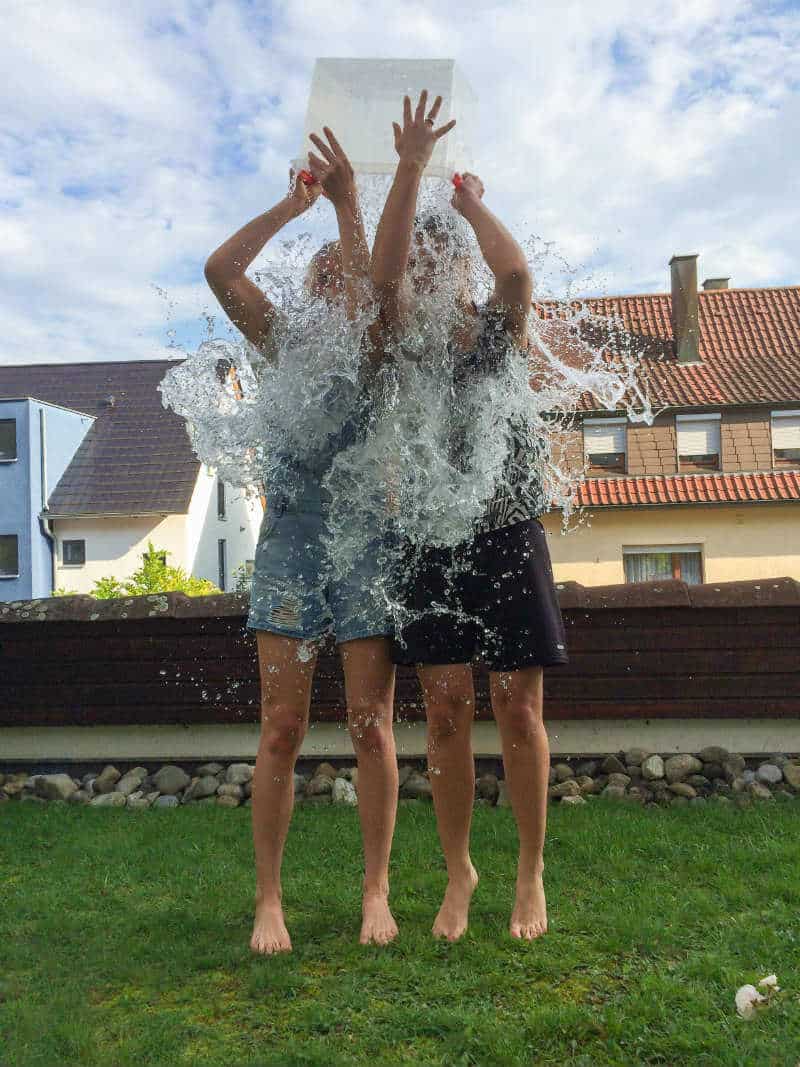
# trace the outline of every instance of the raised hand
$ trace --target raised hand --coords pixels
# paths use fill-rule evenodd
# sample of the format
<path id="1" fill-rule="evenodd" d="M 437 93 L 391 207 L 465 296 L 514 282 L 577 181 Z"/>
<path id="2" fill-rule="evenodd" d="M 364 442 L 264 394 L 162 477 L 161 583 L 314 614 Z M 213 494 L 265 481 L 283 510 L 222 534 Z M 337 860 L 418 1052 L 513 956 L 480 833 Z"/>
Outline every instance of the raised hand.
<path id="1" fill-rule="evenodd" d="M 290 172 L 290 192 L 287 198 L 294 215 L 299 215 L 311 208 L 323 191 L 318 181 L 309 185 L 305 183 L 300 175 L 296 175 L 293 168 Z"/>
<path id="2" fill-rule="evenodd" d="M 310 138 L 322 157 L 308 152 L 309 170 L 324 193 L 337 208 L 354 204 L 356 200 L 356 189 L 353 170 L 348 158 L 332 131 L 327 127 L 322 128 L 327 139 L 328 145 L 315 133 L 310 134 Z"/>
<path id="3" fill-rule="evenodd" d="M 468 172 L 464 173 L 458 176 L 460 180 L 455 186 L 455 190 L 450 203 L 462 216 L 468 208 L 468 205 L 482 199 L 485 191 L 484 185 L 478 176 Z"/>
<path id="4" fill-rule="evenodd" d="M 402 162 L 408 163 L 423 168 L 427 165 L 438 141 L 449 132 L 457 124 L 455 119 L 436 129 L 435 121 L 442 104 L 442 96 L 437 96 L 427 118 L 425 114 L 428 96 L 427 90 L 422 90 L 418 104 L 413 114 L 410 97 L 404 96 L 403 126 L 393 122 L 395 147 Z"/>

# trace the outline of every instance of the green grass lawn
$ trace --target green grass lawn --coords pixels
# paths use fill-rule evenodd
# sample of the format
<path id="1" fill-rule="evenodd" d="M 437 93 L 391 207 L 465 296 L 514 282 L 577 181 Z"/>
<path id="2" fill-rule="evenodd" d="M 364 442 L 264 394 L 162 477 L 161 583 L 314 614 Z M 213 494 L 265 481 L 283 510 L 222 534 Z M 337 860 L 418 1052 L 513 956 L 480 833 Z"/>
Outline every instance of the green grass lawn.
<path id="1" fill-rule="evenodd" d="M 550 808 L 545 875 L 551 932 L 533 943 L 518 943 L 506 934 L 517 846 L 510 811 L 477 809 L 473 834 L 475 862 L 482 876 L 467 937 L 454 945 L 435 942 L 428 932 L 446 882 L 430 805 L 401 806 L 393 855 L 393 907 L 401 929 L 400 941 L 385 949 L 359 947 L 360 838 L 356 812 L 338 808 L 299 808 L 291 828 L 285 864 L 284 899 L 295 952 L 279 959 L 254 957 L 249 950 L 253 880 L 249 811 L 198 807 L 141 812 L 6 803 L 0 810 L 0 1063 L 5 1067 L 103 1067 L 384 1064 L 445 1065 L 635 1065 L 795 1067 L 800 1060 L 800 801 L 736 810 L 712 806 L 653 810 L 598 800 L 584 807 Z M 782 989 L 758 1018 L 747 1023 L 735 1015 L 735 989 L 775 971 Z"/>

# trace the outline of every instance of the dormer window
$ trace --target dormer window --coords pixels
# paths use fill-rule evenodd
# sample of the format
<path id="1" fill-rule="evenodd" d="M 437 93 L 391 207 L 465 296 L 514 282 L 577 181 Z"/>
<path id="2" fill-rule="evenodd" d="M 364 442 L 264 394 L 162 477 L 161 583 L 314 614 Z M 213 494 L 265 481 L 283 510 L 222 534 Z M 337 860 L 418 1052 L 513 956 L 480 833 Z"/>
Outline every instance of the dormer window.
<path id="1" fill-rule="evenodd" d="M 717 414 L 704 415 L 676 415 L 678 468 L 681 473 L 720 470 L 720 428 L 721 416 Z"/>
<path id="2" fill-rule="evenodd" d="M 627 420 L 623 418 L 605 419 L 591 419 L 583 419 L 584 453 L 587 472 L 590 476 L 617 475 L 626 473 L 626 439 Z"/>
<path id="3" fill-rule="evenodd" d="M 780 469 L 795 469 L 800 468 L 800 410 L 791 411 L 773 411 L 771 419 L 773 459 L 773 467 Z"/>

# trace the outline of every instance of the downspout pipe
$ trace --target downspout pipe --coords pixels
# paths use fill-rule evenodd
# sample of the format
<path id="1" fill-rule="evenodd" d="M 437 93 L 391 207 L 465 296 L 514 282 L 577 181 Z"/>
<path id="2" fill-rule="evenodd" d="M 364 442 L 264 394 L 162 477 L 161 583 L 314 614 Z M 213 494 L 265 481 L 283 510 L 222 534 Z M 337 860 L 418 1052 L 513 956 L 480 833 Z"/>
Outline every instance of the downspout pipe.
<path id="1" fill-rule="evenodd" d="M 44 408 L 39 408 L 40 454 L 40 462 L 41 512 L 39 518 L 41 531 L 50 543 L 50 549 L 51 569 L 50 590 L 51 596 L 56 589 L 56 542 L 50 519 L 47 516 L 49 495 L 47 479 L 47 448 L 46 415 Z"/>

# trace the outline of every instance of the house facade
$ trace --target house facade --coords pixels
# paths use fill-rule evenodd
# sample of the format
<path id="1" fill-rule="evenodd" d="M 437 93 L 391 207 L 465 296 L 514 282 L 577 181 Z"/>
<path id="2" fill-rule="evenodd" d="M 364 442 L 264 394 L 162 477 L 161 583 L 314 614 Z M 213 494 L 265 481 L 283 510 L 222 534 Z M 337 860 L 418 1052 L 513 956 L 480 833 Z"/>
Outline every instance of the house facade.
<path id="1" fill-rule="evenodd" d="M 49 596 L 56 589 L 88 594 L 98 579 L 111 576 L 123 581 L 139 568 L 149 542 L 168 553 L 167 561 L 228 591 L 251 569 L 263 510 L 260 499 L 222 482 L 193 453 L 183 420 L 162 406 L 158 385 L 171 364 L 168 360 L 0 367 L 0 601 Z M 9 425 L 14 422 L 14 444 Z"/>
<path id="2" fill-rule="evenodd" d="M 671 261 L 671 293 L 595 299 L 582 302 L 590 312 L 583 327 L 592 344 L 636 354 L 655 415 L 652 424 L 630 422 L 623 411 L 600 411 L 588 395 L 579 416 L 565 431 L 563 445 L 572 470 L 586 472 L 576 491 L 581 518 L 566 534 L 561 531 L 561 514 L 555 511 L 544 517 L 556 578 L 594 585 L 676 578 L 692 583 L 791 576 L 800 579 L 800 287 L 730 289 L 727 279 L 710 279 L 698 290 L 696 256 L 680 256 Z M 558 313 L 544 304 L 536 310 L 545 321 Z"/>

